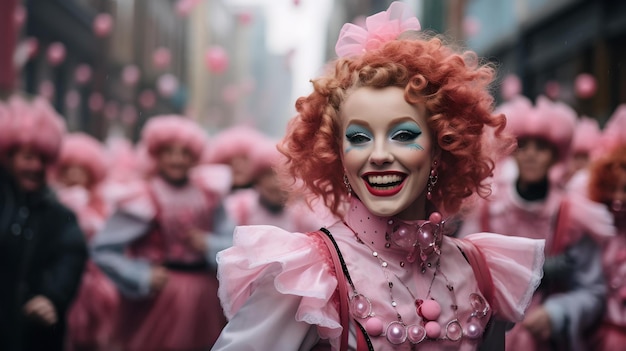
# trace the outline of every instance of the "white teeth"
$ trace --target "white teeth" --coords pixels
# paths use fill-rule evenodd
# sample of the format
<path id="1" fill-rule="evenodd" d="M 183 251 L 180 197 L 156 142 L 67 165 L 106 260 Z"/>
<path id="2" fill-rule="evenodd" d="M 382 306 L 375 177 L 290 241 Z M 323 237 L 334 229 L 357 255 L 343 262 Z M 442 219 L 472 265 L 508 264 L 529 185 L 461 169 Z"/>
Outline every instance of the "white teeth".
<path id="1" fill-rule="evenodd" d="M 372 176 L 368 176 L 368 182 L 371 184 L 375 184 L 380 186 L 384 186 L 387 184 L 401 182 L 403 179 L 403 177 L 399 175 L 376 175 L 378 176 L 370 175 Z"/>

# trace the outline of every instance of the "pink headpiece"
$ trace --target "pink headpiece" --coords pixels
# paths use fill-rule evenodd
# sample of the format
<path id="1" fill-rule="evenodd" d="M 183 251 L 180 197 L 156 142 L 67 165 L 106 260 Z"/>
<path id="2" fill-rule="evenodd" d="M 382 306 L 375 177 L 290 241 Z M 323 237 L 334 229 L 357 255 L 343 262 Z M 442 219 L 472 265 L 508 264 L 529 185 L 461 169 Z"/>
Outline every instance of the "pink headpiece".
<path id="1" fill-rule="evenodd" d="M 598 144 L 602 134 L 597 120 L 587 117 L 581 117 L 578 121 L 574 134 L 571 147 L 571 152 L 576 153 L 590 153 Z"/>
<path id="2" fill-rule="evenodd" d="M 598 154 L 609 152 L 621 145 L 626 145 L 626 104 L 620 104 L 606 123 L 602 134 L 601 141 L 597 148 L 594 152 L 595 156 L 601 156 Z"/>
<path id="3" fill-rule="evenodd" d="M 75 165 L 85 167 L 91 175 L 94 183 L 98 183 L 105 178 L 107 171 L 107 162 L 103 146 L 98 140 L 87 134 L 79 132 L 68 135 L 64 138 L 58 160 L 55 169 L 54 175 L 58 176 L 57 172 L 64 166 Z"/>
<path id="4" fill-rule="evenodd" d="M 206 134 L 198 124 L 192 120 L 182 116 L 174 115 L 164 115 L 153 117 L 149 119 L 142 131 L 141 142 L 146 148 L 149 153 L 153 158 L 163 145 L 174 143 L 180 143 L 190 151 L 195 158 L 200 159 L 204 150 L 207 139 Z"/>
<path id="5" fill-rule="evenodd" d="M 63 136 L 66 130 L 65 123 L 63 119 L 45 99 L 41 97 L 37 97 L 33 100 L 29 101 L 18 95 L 12 95 L 6 103 L 0 105 L 0 152 L 4 152 L 12 147 L 22 145 L 30 145 L 34 147 L 49 160 L 54 161 L 57 157 L 60 149 Z"/>
<path id="6" fill-rule="evenodd" d="M 219 163 L 226 164 L 233 158 L 237 156 L 245 156 L 251 159 L 255 149 L 261 142 L 265 141 L 266 136 L 255 128 L 245 125 L 237 125 L 223 130 L 216 135 L 208 146 L 208 150 L 203 161 L 207 163 Z"/>
<path id="7" fill-rule="evenodd" d="M 395 1 L 389 7 L 386 11 L 375 14 L 366 18 L 365 24 L 365 28 L 350 23 L 344 24 L 340 32 L 338 40 L 335 47 L 336 54 L 340 57 L 352 57 L 361 55 L 365 52 L 377 49 L 385 43 L 396 39 L 402 33 L 408 30 L 420 30 L 421 26 L 410 7 L 401 2 Z"/>
<path id="8" fill-rule="evenodd" d="M 506 104 L 512 104 L 507 107 L 508 111 L 504 112 L 507 118 L 507 130 L 516 137 L 540 137 L 545 139 L 555 145 L 558 151 L 558 157 L 561 159 L 565 158 L 568 152 L 573 136 L 577 118 L 577 114 L 572 108 L 565 104 L 560 102 L 554 102 L 544 96 L 538 96 L 534 110 L 526 98 L 520 97 L 514 98 Z"/>

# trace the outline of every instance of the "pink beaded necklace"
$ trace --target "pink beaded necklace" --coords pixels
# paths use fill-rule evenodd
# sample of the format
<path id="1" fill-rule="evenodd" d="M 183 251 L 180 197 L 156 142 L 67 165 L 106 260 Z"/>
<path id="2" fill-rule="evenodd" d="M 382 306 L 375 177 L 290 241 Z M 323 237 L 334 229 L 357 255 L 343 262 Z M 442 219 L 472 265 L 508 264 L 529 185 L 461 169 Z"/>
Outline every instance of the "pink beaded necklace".
<path id="1" fill-rule="evenodd" d="M 433 255 L 437 255 L 434 272 L 425 299 L 419 299 L 403 281 L 393 272 L 393 275 L 405 288 L 413 299 L 417 315 L 421 318 L 422 323 L 407 325 L 397 309 L 398 304 L 393 294 L 394 285 L 387 269 L 389 263 L 380 254 L 361 239 L 356 231 L 346 224 L 353 232 L 358 242 L 366 246 L 378 261 L 389 288 L 390 304 L 396 313 L 397 319 L 390 322 L 385 326 L 372 310 L 372 303 L 366 296 L 358 292 L 352 283 L 353 292 L 350 301 L 350 309 L 355 318 L 366 319 L 365 329 L 369 335 L 374 336 L 384 335 L 391 344 L 398 345 L 408 341 L 415 345 L 425 340 L 442 340 L 459 341 L 464 335 L 473 339 L 479 338 L 483 331 L 481 324 L 472 319 L 480 319 L 488 315 L 490 308 L 482 296 L 474 293 L 470 294 L 470 302 L 474 311 L 469 317 L 464 331 L 457 314 L 458 306 L 453 286 L 440 269 L 441 252 L 440 247 L 442 239 L 443 225 L 440 214 L 434 213 L 429 219 L 421 224 L 408 224 L 394 220 L 389 220 L 385 247 L 389 248 L 392 243 L 398 246 L 411 249 L 407 257 L 408 262 L 414 262 L 418 256 L 422 266 L 422 273 L 426 273 L 426 267 L 431 267 L 431 263 L 427 263 L 427 259 Z M 441 314 L 441 305 L 431 297 L 431 290 L 437 274 L 445 278 L 446 288 L 450 293 L 453 302 L 451 307 L 454 312 L 454 318 L 448 322 L 443 329 L 437 320 Z M 399 264 L 404 267 L 403 261 Z"/>

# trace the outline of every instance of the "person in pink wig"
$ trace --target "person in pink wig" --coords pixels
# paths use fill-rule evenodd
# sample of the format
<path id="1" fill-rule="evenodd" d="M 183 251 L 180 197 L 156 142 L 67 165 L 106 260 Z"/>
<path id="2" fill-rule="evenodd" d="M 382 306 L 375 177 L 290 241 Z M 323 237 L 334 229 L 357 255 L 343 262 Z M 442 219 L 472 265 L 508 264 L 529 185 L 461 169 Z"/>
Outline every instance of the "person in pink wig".
<path id="1" fill-rule="evenodd" d="M 474 210 L 466 214 L 459 236 L 478 231 L 492 231 L 509 235 L 546 240 L 546 260 L 542 282 L 534 297 L 525 319 L 506 334 L 506 350 L 584 350 L 583 334 L 593 327 L 602 310 L 605 294 L 598 244 L 614 234 L 608 212 L 602 207 L 579 194 L 569 194 L 550 177 L 550 172 L 556 164 L 567 159 L 575 129 L 577 116 L 572 108 L 561 102 L 554 102 L 543 96 L 538 96 L 535 107 L 530 100 L 521 95 L 500 106 L 498 111 L 507 116 L 507 130 L 517 138 L 518 146 L 510 159 L 500 163 L 493 181 L 494 186 L 492 195 L 486 200 L 474 204 Z"/>
<path id="2" fill-rule="evenodd" d="M 556 167 L 552 174 L 555 180 L 556 184 L 565 188 L 570 187 L 570 182 L 578 182 L 577 178 L 580 177 L 579 172 L 584 172 L 591 161 L 591 154 L 600 141 L 602 133 L 597 120 L 592 118 L 583 116 L 578 118 L 569 151 L 567 159 Z"/>
<path id="3" fill-rule="evenodd" d="M 587 189 L 591 199 L 607 206 L 612 213 L 617 234 L 608 241 L 603 247 L 602 261 L 608 292 L 606 305 L 600 326 L 589 340 L 589 349 L 604 351 L 622 350 L 626 342 L 626 197 L 626 111 L 623 104 L 614 113 L 605 126 L 599 148 L 603 153 L 597 154 L 590 168 Z"/>
<path id="4" fill-rule="evenodd" d="M 253 187 L 235 192 L 225 200 L 225 207 L 237 225 L 273 225 L 289 231 L 306 232 L 318 229 L 328 222 L 328 216 L 324 216 L 319 213 L 315 214 L 302 199 L 289 199 L 289 193 L 281 182 L 278 168 L 284 161 L 284 156 L 277 150 L 275 141 L 266 137 L 264 141 L 258 142 L 251 154 L 251 158 L 255 161 L 257 170 Z"/>
<path id="5" fill-rule="evenodd" d="M 143 128 L 140 142 L 146 153 L 146 179 L 142 187 L 130 186 L 126 197 L 119 200 L 116 211 L 93 240 L 93 259 L 115 283 L 122 295 L 120 309 L 119 339 L 123 350 L 203 350 L 212 346 L 225 322 L 217 296 L 217 280 L 215 274 L 215 253 L 231 245 L 233 227 L 222 206 L 222 199 L 231 186 L 230 170 L 225 166 L 197 166 L 206 143 L 206 135 L 197 123 L 179 115 L 153 116 Z"/>
<path id="6" fill-rule="evenodd" d="M 249 188 L 254 184 L 258 168 L 257 163 L 253 155 L 255 148 L 267 138 L 264 134 L 252 127 L 245 125 L 236 125 L 221 131 L 214 136 L 208 146 L 208 149 L 202 162 L 210 164 L 224 164 L 229 166 L 232 171 L 232 191 Z"/>
<path id="7" fill-rule="evenodd" d="M 487 130 L 492 130 L 494 140 L 511 146 L 512 140 L 501 135 L 505 117 L 491 114 L 493 101 L 488 88 L 496 73 L 491 66 L 479 65 L 473 52 L 456 51 L 440 39 L 419 31 L 420 24 L 406 4 L 394 1 L 388 10 L 366 18 L 366 28 L 348 24 L 343 27 L 336 46 L 338 56 L 333 69 L 312 81 L 314 92 L 296 101 L 297 114 L 291 121 L 279 148 L 286 158 L 286 169 L 298 191 L 318 197 L 339 220 L 320 231 L 307 233 L 291 232 L 272 226 L 245 226 L 236 228 L 233 247 L 218 253 L 221 301 L 229 320 L 213 350 L 443 350 L 499 350 L 504 346 L 501 320 L 519 321 L 540 279 L 544 241 L 482 233 L 462 240 L 446 236 L 445 223 L 471 194 L 488 192 L 481 182 L 493 171 L 493 162 L 483 150 Z"/>
<path id="8" fill-rule="evenodd" d="M 88 242 L 103 226 L 111 211 L 103 195 L 101 186 L 107 174 L 107 162 L 104 147 L 98 140 L 85 133 L 77 132 L 64 137 L 59 157 L 50 174 L 53 186 L 61 202 L 73 210 L 77 217 Z M 118 291 L 112 283 L 90 259 L 86 266 L 78 294 L 68 313 L 68 327 L 67 350 L 82 350 L 103 351 L 110 350 L 119 302 Z"/>
<path id="9" fill-rule="evenodd" d="M 46 172 L 57 159 L 65 130 L 65 123 L 44 98 L 38 97 L 31 99 L 15 94 L 0 103 L 0 349 L 10 351 L 48 350 L 63 351 L 66 328 L 66 313 L 73 300 L 80 282 L 87 255 L 87 246 L 74 213 L 59 203 L 46 183 Z"/>

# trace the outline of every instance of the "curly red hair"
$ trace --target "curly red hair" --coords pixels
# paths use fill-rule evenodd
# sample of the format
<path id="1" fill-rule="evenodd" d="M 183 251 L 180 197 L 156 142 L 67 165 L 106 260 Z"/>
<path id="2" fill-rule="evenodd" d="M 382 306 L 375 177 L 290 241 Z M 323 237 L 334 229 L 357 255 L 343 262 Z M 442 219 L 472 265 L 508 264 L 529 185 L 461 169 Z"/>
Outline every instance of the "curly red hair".
<path id="1" fill-rule="evenodd" d="M 606 203 L 611 201 L 613 192 L 617 185 L 616 183 L 621 173 L 626 173 L 626 143 L 616 147 L 610 152 L 593 163 L 590 168 L 590 176 L 588 186 L 589 197 L 596 202 Z"/>
<path id="2" fill-rule="evenodd" d="M 286 135 L 278 147 L 287 158 L 286 170 L 292 177 L 303 180 L 299 183 L 305 192 L 321 197 L 334 214 L 340 215 L 341 202 L 347 195 L 343 181 L 343 168 L 340 158 L 341 133 L 339 120 L 342 103 L 353 89 L 365 86 L 379 88 L 394 86 L 404 88 L 406 102 L 424 105 L 428 113 L 428 125 L 441 152 L 438 183 L 431 201 L 435 207 L 447 213 L 453 213 L 459 210 L 463 200 L 474 193 L 484 197 L 490 193 L 490 188 L 482 181 L 493 173 L 494 161 L 487 155 L 485 125 L 493 128 L 495 138 L 503 141 L 508 146 L 513 145 L 514 139 L 501 135 L 506 123 L 504 115 L 493 115 L 493 98 L 488 89 L 494 78 L 495 71 L 492 65 L 480 63 L 472 51 L 456 51 L 445 44 L 441 38 L 419 34 L 420 38 L 398 39 L 387 43 L 378 49 L 354 58 L 341 58 L 336 61 L 332 72 L 312 81 L 314 90 L 310 95 L 298 99 L 296 103 L 297 116 L 289 122 Z"/>

